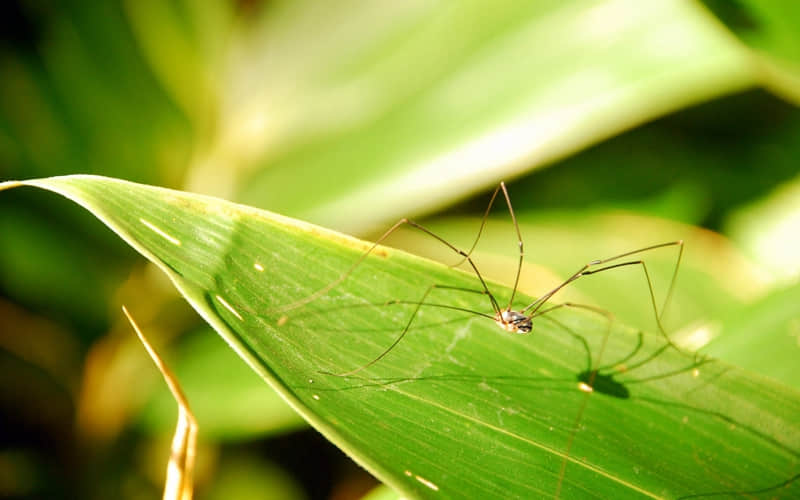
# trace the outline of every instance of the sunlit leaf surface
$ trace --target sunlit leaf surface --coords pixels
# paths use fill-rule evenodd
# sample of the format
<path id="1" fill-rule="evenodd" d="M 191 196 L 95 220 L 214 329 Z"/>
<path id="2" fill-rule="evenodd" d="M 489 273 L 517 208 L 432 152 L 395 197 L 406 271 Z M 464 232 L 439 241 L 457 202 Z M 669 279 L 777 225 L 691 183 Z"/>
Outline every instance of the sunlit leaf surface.
<path id="1" fill-rule="evenodd" d="M 800 279 L 800 263 L 797 258 L 797 249 L 800 244 L 800 177 L 796 177 L 760 199 L 746 205 L 731 213 L 727 220 L 726 229 L 731 236 L 747 253 L 756 257 L 772 273 L 772 278 L 776 284 L 791 284 Z"/>
<path id="2" fill-rule="evenodd" d="M 745 49 L 707 12 L 694 3 L 677 0 L 657 2 L 643 9 L 637 0 L 608 0 L 599 2 L 502 0 L 487 8 L 486 2 L 470 0 L 447 6 L 431 2 L 353 2 L 350 9 L 317 2 L 278 2 L 235 34 L 227 59 L 228 74 L 221 84 L 219 141 L 194 165 L 191 185 L 204 192 L 226 193 L 231 181 L 220 182 L 220 164 L 238 174 L 239 200 L 350 232 L 363 232 L 401 216 L 429 212 L 494 184 L 500 178 L 511 178 L 657 116 L 691 104 L 746 88 L 756 81 Z"/>
<path id="3" fill-rule="evenodd" d="M 343 372 L 368 362 L 390 344 L 410 316 L 412 305 L 384 305 L 389 300 L 417 300 L 431 283 L 475 288 L 475 277 L 401 252 L 380 248 L 332 291 L 298 308 L 280 309 L 308 296 L 340 276 L 368 246 L 324 229 L 216 199 L 96 177 L 76 176 L 25 182 L 61 194 L 81 204 L 166 272 L 191 304 L 263 378 L 315 427 L 385 482 L 407 496 L 430 498 L 532 498 L 560 495 L 566 498 L 675 497 L 714 493 L 728 495 L 760 492 L 771 497 L 798 497 L 800 462 L 800 393 L 716 361 L 697 362 L 669 347 L 659 335 L 642 334 L 615 323 L 609 336 L 605 318 L 585 311 L 563 310 L 536 319 L 533 336 L 510 336 L 486 318 L 444 308 L 423 307 L 405 340 L 383 360 L 354 377 L 338 378 L 320 371 Z M 487 309 L 485 296 L 439 290 L 430 300 L 457 307 Z M 490 284 L 499 301 L 507 300 L 509 290 Z M 600 367 L 596 378 L 587 372 Z M 6 182 L 0 189 L 20 185 Z"/>
<path id="4" fill-rule="evenodd" d="M 738 366 L 768 375 L 786 384 L 796 388 L 800 387 L 800 365 L 797 361 L 800 357 L 800 311 L 797 306 L 800 302 L 800 283 L 777 290 L 754 304 L 730 314 L 725 320 L 721 335 L 709 344 L 703 351 L 712 355 L 730 361 Z"/>

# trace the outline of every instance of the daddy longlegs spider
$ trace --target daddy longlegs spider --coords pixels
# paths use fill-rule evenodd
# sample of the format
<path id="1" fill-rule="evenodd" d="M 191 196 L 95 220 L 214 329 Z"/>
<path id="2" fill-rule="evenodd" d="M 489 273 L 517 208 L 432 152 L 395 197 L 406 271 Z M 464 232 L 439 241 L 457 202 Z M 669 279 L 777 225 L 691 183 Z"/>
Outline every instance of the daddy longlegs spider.
<path id="1" fill-rule="evenodd" d="M 400 219 L 384 233 L 339 277 L 324 287 L 305 298 L 272 311 L 291 310 L 318 299 L 348 278 L 380 244 L 401 227 L 407 225 L 432 237 L 461 257 L 457 263 L 448 267 L 457 267 L 467 261 L 481 285 L 480 290 L 436 284 L 430 285 L 418 301 L 392 300 L 385 304 L 410 304 L 416 306 L 400 334 L 384 351 L 367 363 L 349 371 L 338 373 L 322 371 L 323 374 L 340 377 L 349 377 L 374 365 L 391 352 L 404 338 L 422 306 L 436 307 L 466 312 L 493 320 L 500 328 L 510 333 L 525 335 L 532 333 L 534 319 L 562 308 L 579 308 L 602 315 L 609 321 L 609 332 L 614 317 L 609 311 L 593 306 L 568 302 L 550 305 L 549 300 L 568 285 L 585 276 L 630 266 L 640 266 L 646 281 L 658 331 L 669 346 L 682 353 L 682 349 L 672 342 L 662 325 L 662 316 L 670 301 L 683 253 L 684 243 L 680 240 L 657 244 L 586 263 L 560 284 L 520 309 L 514 309 L 514 303 L 524 259 L 524 247 L 519 225 L 505 183 L 501 182 L 493 192 L 474 242 L 468 252 L 460 249 L 432 231 L 408 218 Z M 519 257 L 512 291 L 507 305 L 501 306 L 490 290 L 471 256 L 479 241 L 497 197 L 501 191 L 517 234 Z M 633 257 L 640 254 L 665 247 L 678 247 L 677 257 L 665 300 L 659 312 L 649 271 L 643 259 Z M 486 295 L 493 310 L 490 314 L 445 304 L 430 303 L 425 301 L 435 289 L 446 289 L 460 292 Z M 599 359 L 605 346 L 605 340 L 598 354 Z M 594 372 L 587 385 L 592 386 Z"/>

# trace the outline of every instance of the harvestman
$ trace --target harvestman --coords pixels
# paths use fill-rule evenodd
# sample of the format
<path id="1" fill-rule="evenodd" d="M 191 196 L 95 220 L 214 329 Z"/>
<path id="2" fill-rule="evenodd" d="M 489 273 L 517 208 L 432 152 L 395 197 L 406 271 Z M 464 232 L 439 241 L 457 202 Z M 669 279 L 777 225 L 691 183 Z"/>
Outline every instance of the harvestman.
<path id="1" fill-rule="evenodd" d="M 592 306 L 567 302 L 552 305 L 548 303 L 552 297 L 568 285 L 584 276 L 629 266 L 640 266 L 648 286 L 650 300 L 659 332 L 664 338 L 668 345 L 682 352 L 669 338 L 662 325 L 661 318 L 670 300 L 683 253 L 683 241 L 679 240 L 653 245 L 606 258 L 591 261 L 585 264 L 563 282 L 521 309 L 514 309 L 513 304 L 519 282 L 524 256 L 523 240 L 505 183 L 501 182 L 492 195 L 474 242 L 466 253 L 430 230 L 408 218 L 401 219 L 393 225 L 337 279 L 305 298 L 276 310 L 283 311 L 294 309 L 317 299 L 348 278 L 361 263 L 385 240 L 401 226 L 408 225 L 434 238 L 460 256 L 460 261 L 449 267 L 456 267 L 467 261 L 481 284 L 480 290 L 436 284 L 430 285 L 418 302 L 394 300 L 386 304 L 411 304 L 416 306 L 400 335 L 379 355 L 367 363 L 355 369 L 341 373 L 322 372 L 328 375 L 343 377 L 351 376 L 377 363 L 396 347 L 408 331 L 422 306 L 438 307 L 471 313 L 491 319 L 501 328 L 507 332 L 525 335 L 532 331 L 535 318 L 564 307 L 586 309 L 605 316 L 609 321 L 609 329 L 614 316 L 608 311 Z M 471 256 L 482 234 L 490 212 L 501 191 L 517 234 L 519 253 L 519 258 L 512 292 L 507 305 L 502 308 L 491 292 Z M 641 258 L 624 259 L 653 250 L 673 246 L 678 248 L 678 254 L 666 297 L 659 313 L 651 279 L 645 262 Z M 426 300 L 434 289 L 447 289 L 461 292 L 487 295 L 493 314 L 489 314 L 444 304 L 427 303 Z"/>

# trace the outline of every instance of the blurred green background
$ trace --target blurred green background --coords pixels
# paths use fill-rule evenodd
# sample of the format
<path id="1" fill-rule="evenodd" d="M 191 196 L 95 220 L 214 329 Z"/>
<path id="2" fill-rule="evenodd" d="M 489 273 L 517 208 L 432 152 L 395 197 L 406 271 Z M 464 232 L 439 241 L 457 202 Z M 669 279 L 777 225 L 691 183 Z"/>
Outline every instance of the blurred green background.
<path id="1" fill-rule="evenodd" d="M 157 0 L 96 2 L 3 2 L 0 13 L 0 181 L 76 173 L 93 173 L 224 197 L 371 239 L 402 216 L 416 217 L 460 247 L 471 245 L 492 188 L 507 181 L 527 250 L 521 287 L 537 296 L 587 261 L 682 237 L 688 245 L 666 325 L 676 340 L 798 388 L 800 337 L 800 110 L 800 7 L 794 2 L 660 0 L 644 5 L 636 0 L 503 2 L 357 1 L 327 2 Z M 378 483 L 292 413 L 187 306 L 164 278 L 89 214 L 52 194 L 17 189 L 0 194 L 0 498 L 152 498 L 159 494 L 176 409 L 119 310 L 124 302 L 176 371 L 200 422 L 198 498 L 360 498 Z M 652 330 L 652 313 L 639 277 L 614 272 L 567 290 L 564 297 L 605 307 L 635 326 Z M 498 205 L 476 252 L 478 265 L 491 278 L 510 283 L 516 264 L 516 236 L 503 206 Z M 421 234 L 403 230 L 388 243 L 450 263 L 453 256 Z M 647 257 L 668 274 L 675 255 L 665 250 Z"/>

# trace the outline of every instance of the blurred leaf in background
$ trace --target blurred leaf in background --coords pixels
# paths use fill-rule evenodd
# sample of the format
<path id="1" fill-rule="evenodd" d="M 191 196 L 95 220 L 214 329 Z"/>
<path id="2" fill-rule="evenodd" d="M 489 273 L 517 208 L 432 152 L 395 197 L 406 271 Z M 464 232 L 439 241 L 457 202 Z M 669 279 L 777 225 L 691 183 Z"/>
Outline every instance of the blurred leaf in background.
<path id="1" fill-rule="evenodd" d="M 528 251 L 525 290 L 535 295 L 588 260 L 679 237 L 687 240 L 686 259 L 668 322 L 674 331 L 718 355 L 797 387 L 796 350 L 796 218 L 800 126 L 797 35 L 800 14 L 792 2 L 662 0 L 647 5 L 633 0 L 525 2 L 313 2 L 151 1 L 3 2 L 0 21 L 0 180 L 72 173 L 94 173 L 222 196 L 360 235 L 374 236 L 400 217 L 430 215 L 427 223 L 459 245 L 471 245 L 490 188 L 507 179 Z M 0 195 L 0 439 L 0 492 L 17 497 L 150 498 L 159 488 L 159 467 L 150 466 L 152 429 L 169 427 L 174 417 L 161 414 L 153 397 L 157 378 L 119 316 L 119 302 L 127 303 L 148 332 L 169 352 L 174 339 L 179 370 L 196 393 L 219 394 L 219 386 L 197 367 L 206 362 L 236 378 L 225 391 L 230 400 L 250 401 L 261 380 L 246 378 L 236 358 L 201 340 L 199 324 L 164 279 L 145 266 L 113 235 L 68 202 L 30 190 L 16 190 Z M 275 490 L 294 483 L 315 499 L 369 488 L 335 449 L 292 456 L 294 449 L 320 446 L 323 440 L 311 433 L 288 433 L 286 410 L 264 394 L 262 426 L 249 419 L 235 429 L 238 404 L 216 405 L 203 450 L 220 461 L 201 467 L 200 484 L 229 476 L 226 456 L 264 469 L 264 478 L 285 471 Z M 575 297 L 600 302 L 639 328 L 651 328 L 641 296 L 621 274 L 574 289 Z M 515 238 L 505 214 L 496 210 L 477 256 L 497 279 L 508 282 L 515 264 Z M 403 233 L 392 241 L 416 253 L 428 253 L 426 241 Z M 671 256 L 657 256 L 655 267 L 668 270 Z M 758 343 L 773 354 L 751 355 Z"/>
<path id="2" fill-rule="evenodd" d="M 488 7 L 483 1 L 440 7 L 428 2 L 388 3 L 392 10 L 374 3 L 354 15 L 332 5 L 327 13 L 294 3 L 280 12 L 295 30 L 275 30 L 270 22 L 254 27 L 250 37 L 238 43 L 250 54 L 271 54 L 273 46 L 286 47 L 290 39 L 314 39 L 307 50 L 310 57 L 281 61 L 291 67 L 284 72 L 278 63 L 253 67 L 245 57 L 223 90 L 237 97 L 232 120 L 222 119 L 220 136 L 236 138 L 234 154 L 247 150 L 242 126 L 261 127 L 259 136 L 271 139 L 237 164 L 251 168 L 239 178 L 243 202 L 281 207 L 282 212 L 350 232 L 377 229 L 391 219 L 436 208 L 562 156 L 656 116 L 708 98 L 736 91 L 754 83 L 744 52 L 699 6 L 684 1 L 663 1 L 641 10 L 637 1 L 583 2 L 500 2 Z M 362 39 L 339 34 L 357 21 L 372 27 Z M 335 182 L 342 175 L 354 180 L 347 183 Z M 295 127 L 304 132 L 302 141 L 295 137 Z"/>
<path id="3" fill-rule="evenodd" d="M 753 50 L 753 62 L 760 74 L 759 80 L 770 89 L 796 103 L 800 101 L 800 60 L 800 36 L 798 32 L 796 22 L 800 15 L 800 7 L 794 2 L 779 1 L 765 2 L 754 0 L 738 0 L 734 2 L 727 2 L 723 0 L 703 0 L 704 4 L 717 15 L 722 22 Z"/>

